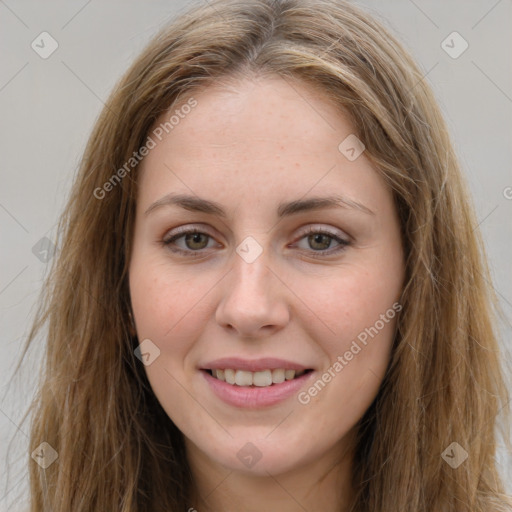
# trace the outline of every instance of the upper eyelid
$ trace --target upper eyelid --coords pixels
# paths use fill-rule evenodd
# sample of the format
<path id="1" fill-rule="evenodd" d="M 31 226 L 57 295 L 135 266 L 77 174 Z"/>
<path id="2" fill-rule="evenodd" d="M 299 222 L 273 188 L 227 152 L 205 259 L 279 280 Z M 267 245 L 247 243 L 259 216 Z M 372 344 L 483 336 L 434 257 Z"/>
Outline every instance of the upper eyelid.
<path id="1" fill-rule="evenodd" d="M 343 238 L 343 235 L 348 238 L 352 238 L 346 232 L 338 228 L 329 228 L 308 224 L 305 228 L 301 228 L 301 232 L 300 237 L 304 236 L 310 233 L 314 233 L 318 232 L 329 235 L 334 237 Z M 336 229 L 336 232 L 332 231 L 332 229 Z"/>
<path id="2" fill-rule="evenodd" d="M 195 232 L 205 234 L 209 236 L 213 237 L 208 228 L 201 225 L 188 225 L 184 226 L 179 226 L 171 230 L 166 231 L 164 235 L 164 239 L 167 237 L 172 237 L 180 235 L 184 235 Z"/>

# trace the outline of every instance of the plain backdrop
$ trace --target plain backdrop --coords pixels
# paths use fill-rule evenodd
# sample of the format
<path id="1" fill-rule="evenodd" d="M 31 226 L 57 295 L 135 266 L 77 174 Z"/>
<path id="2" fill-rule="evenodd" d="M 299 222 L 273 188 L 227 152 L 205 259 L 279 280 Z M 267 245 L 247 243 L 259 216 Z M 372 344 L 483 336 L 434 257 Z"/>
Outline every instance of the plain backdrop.
<path id="1" fill-rule="evenodd" d="M 28 442 L 28 422 L 21 422 L 33 392 L 40 359 L 40 347 L 34 347 L 29 360 L 14 378 L 13 374 L 32 317 L 47 265 L 44 261 L 45 237 L 51 241 L 55 234 L 55 226 L 92 126 L 114 84 L 155 32 L 190 3 L 186 1 L 99 0 L 79 1 L 0 0 L 0 232 L 1 236 L 0 269 L 0 440 L 0 510 L 21 510 L 20 503 L 8 506 L 26 495 L 26 468 L 28 455 L 33 449 Z M 512 46 L 512 0 L 359 0 L 361 4 L 378 16 L 391 28 L 420 64 L 442 107 L 475 202 L 479 225 L 486 243 L 493 280 L 505 317 L 500 327 L 505 361 L 510 361 L 512 302 L 512 170 L 512 67 L 510 53 Z M 498 460 L 508 481 L 512 481 L 511 456 L 501 449 L 498 454 Z M 58 47 L 46 60 L 32 48 L 44 36 L 46 52 L 57 43 Z"/>

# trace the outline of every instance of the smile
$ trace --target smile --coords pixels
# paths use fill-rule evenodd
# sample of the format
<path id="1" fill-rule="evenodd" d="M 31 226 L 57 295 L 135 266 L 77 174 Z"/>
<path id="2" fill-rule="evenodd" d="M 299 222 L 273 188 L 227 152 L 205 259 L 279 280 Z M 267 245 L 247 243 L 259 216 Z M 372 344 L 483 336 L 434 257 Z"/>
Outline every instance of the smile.
<path id="1" fill-rule="evenodd" d="M 311 370 L 297 370 L 280 368 L 276 369 L 268 369 L 261 371 L 251 371 L 225 368 L 227 369 L 219 369 L 207 370 L 212 377 L 232 385 L 247 387 L 255 386 L 256 387 L 266 387 L 292 380 L 303 375 Z"/>

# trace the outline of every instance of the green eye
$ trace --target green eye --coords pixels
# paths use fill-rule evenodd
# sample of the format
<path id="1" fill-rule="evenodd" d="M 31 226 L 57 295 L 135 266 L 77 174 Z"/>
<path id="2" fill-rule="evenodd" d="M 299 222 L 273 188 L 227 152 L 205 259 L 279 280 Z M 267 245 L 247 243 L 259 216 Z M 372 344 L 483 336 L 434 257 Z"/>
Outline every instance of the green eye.
<path id="1" fill-rule="evenodd" d="M 328 249 L 334 239 L 332 236 L 327 235 L 323 233 L 316 233 L 318 234 L 308 235 L 307 238 L 310 247 L 316 250 L 324 250 Z"/>
<path id="2" fill-rule="evenodd" d="M 190 233 L 181 236 L 184 236 L 185 243 L 187 247 L 192 250 L 198 250 L 206 248 L 208 241 L 209 236 L 203 233 Z"/>
<path id="3" fill-rule="evenodd" d="M 204 249 L 208 248 L 208 243 L 213 238 L 209 235 L 196 229 L 189 230 L 180 232 L 163 241 L 164 245 L 168 246 L 174 252 L 187 254 L 196 253 Z M 175 242 L 180 241 L 180 244 Z"/>
<path id="4" fill-rule="evenodd" d="M 324 254 L 331 254 L 345 249 L 350 243 L 350 241 L 342 238 L 335 234 L 328 231 L 312 227 L 302 236 L 297 244 L 297 246 L 303 250 L 315 253 L 320 257 Z M 307 247 L 300 247 L 300 243 L 304 240 L 306 240 Z M 334 241 L 336 246 L 332 247 Z"/>

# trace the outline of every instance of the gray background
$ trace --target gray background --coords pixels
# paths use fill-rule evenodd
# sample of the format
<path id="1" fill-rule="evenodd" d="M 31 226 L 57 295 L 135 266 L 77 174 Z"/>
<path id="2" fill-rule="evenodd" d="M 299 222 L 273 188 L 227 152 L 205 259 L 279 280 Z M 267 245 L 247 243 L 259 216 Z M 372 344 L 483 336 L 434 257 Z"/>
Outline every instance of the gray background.
<path id="1" fill-rule="evenodd" d="M 1 231 L 0 294 L 1 349 L 0 370 L 0 511 L 7 510 L 14 499 L 26 494 L 25 457 L 34 447 L 28 447 L 28 424 L 21 421 L 34 387 L 41 352 L 34 350 L 29 361 L 17 376 L 12 375 L 33 314 L 46 266 L 31 250 L 43 237 L 54 238 L 56 223 L 91 128 L 114 84 L 158 28 L 189 4 L 185 1 L 76 1 L 0 0 L 0 134 L 1 148 L 0 227 Z M 512 46 L 512 0 L 494 0 L 414 0 L 360 0 L 361 4 L 383 18 L 419 62 L 443 109 L 474 198 L 480 226 L 487 247 L 493 279 L 505 315 L 501 327 L 505 361 L 511 361 L 512 275 L 510 268 L 512 257 L 512 152 L 512 68 L 510 54 Z M 42 59 L 30 46 L 42 31 L 48 31 L 60 46 L 48 59 Z M 453 59 L 442 49 L 441 42 L 454 31 L 458 31 L 470 46 L 460 57 Z M 508 481 L 512 481 L 510 455 L 502 448 L 497 456 Z M 21 510 L 19 503 L 12 510 Z"/>

